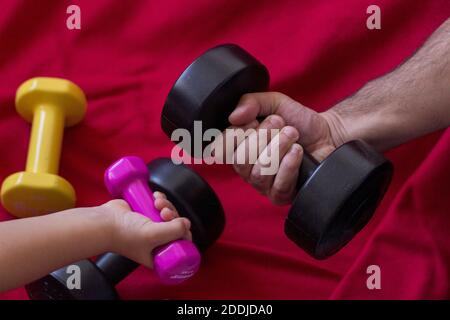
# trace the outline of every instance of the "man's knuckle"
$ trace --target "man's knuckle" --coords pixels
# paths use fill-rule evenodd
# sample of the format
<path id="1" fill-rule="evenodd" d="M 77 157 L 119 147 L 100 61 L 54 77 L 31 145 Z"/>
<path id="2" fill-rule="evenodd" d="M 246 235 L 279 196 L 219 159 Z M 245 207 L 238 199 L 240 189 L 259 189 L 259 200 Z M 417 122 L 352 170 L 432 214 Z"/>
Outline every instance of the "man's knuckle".
<path id="1" fill-rule="evenodd" d="M 286 186 L 277 184 L 274 184 L 271 190 L 271 192 L 272 196 L 277 198 L 282 197 L 286 192 L 287 194 L 288 188 Z"/>
<path id="2" fill-rule="evenodd" d="M 297 160 L 292 158 L 287 158 L 284 164 L 284 167 L 286 171 L 294 171 L 299 168 L 299 161 L 295 161 Z"/>
<path id="3" fill-rule="evenodd" d="M 281 116 L 273 114 L 273 115 L 268 116 L 264 121 L 267 128 L 265 129 L 277 129 L 281 128 L 285 125 L 285 121 L 284 120 Z"/>
<path id="4" fill-rule="evenodd" d="M 255 166 L 251 172 L 249 177 L 249 181 L 253 184 L 258 185 L 258 186 L 262 184 L 263 178 L 259 169 L 259 167 Z"/>

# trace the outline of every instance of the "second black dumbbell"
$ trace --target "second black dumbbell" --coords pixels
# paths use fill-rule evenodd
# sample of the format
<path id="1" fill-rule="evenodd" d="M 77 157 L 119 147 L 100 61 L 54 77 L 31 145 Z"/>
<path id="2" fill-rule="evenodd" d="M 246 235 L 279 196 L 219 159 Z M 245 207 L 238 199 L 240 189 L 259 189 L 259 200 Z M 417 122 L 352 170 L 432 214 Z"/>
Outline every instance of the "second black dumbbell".
<path id="1" fill-rule="evenodd" d="M 160 191 L 166 194 L 167 198 L 173 203 L 181 216 L 186 217 L 191 221 L 191 228 L 194 244 L 202 253 L 219 238 L 224 228 L 225 218 L 222 206 L 216 195 L 207 182 L 187 166 L 174 164 L 170 159 L 161 158 L 150 162 L 148 166 L 150 174 L 148 181 L 149 186 L 152 191 Z M 64 267 L 26 286 L 27 293 L 32 300 L 105 300 L 118 299 L 119 297 L 114 286 L 121 281 L 139 266 L 136 262 L 115 253 L 106 253 L 98 258 L 95 263 L 90 260 L 84 260 L 73 263 L 70 269 Z M 69 288 L 68 284 L 73 268 L 78 268 L 80 277 L 80 289 Z"/>

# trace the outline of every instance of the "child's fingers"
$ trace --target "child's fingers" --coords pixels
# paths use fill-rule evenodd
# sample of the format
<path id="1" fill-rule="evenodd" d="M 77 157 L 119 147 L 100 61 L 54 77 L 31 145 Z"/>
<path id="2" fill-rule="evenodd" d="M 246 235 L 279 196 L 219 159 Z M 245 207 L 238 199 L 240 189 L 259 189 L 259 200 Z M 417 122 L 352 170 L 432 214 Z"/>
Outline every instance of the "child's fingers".
<path id="1" fill-rule="evenodd" d="M 168 222 L 158 223 L 153 224 L 152 231 L 152 239 L 154 239 L 153 245 L 157 247 L 158 246 L 165 244 L 169 242 L 183 238 L 188 234 L 190 227 L 190 221 L 185 218 L 178 218 Z"/>
<path id="2" fill-rule="evenodd" d="M 157 200 L 156 198 L 154 204 L 156 209 L 161 211 L 164 208 L 168 208 L 174 211 L 176 211 L 175 207 L 173 205 L 169 200 L 165 199 L 158 198 Z"/>
<path id="3" fill-rule="evenodd" d="M 154 192 L 154 196 L 155 200 L 154 204 L 156 209 L 161 211 L 160 212 L 161 218 L 165 221 L 169 221 L 179 217 L 179 215 L 176 209 L 172 203 L 167 199 L 165 194 L 157 191 L 158 192 Z"/>
<path id="4" fill-rule="evenodd" d="M 166 195 L 164 193 L 157 191 L 156 190 L 153 194 L 154 198 L 157 199 L 167 199 Z"/>
<path id="5" fill-rule="evenodd" d="M 165 221 L 169 221 L 179 217 L 178 213 L 177 212 L 166 207 L 162 209 L 160 214 L 162 219 Z"/>

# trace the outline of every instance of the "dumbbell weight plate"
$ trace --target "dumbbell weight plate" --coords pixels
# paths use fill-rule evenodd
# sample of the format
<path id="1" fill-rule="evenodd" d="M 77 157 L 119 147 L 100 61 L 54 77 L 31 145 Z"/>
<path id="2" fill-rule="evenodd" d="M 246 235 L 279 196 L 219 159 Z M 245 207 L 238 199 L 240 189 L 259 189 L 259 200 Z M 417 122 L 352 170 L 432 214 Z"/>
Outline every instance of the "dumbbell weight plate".
<path id="1" fill-rule="evenodd" d="M 203 132 L 211 128 L 225 129 L 229 125 L 227 117 L 233 110 L 243 94 L 253 92 L 259 92 L 267 90 L 269 83 L 269 74 L 267 68 L 240 48 L 232 44 L 215 47 L 209 50 L 199 57 L 186 69 L 173 86 L 167 98 L 162 112 L 161 125 L 165 133 L 170 137 L 175 129 L 180 128 L 187 129 L 194 138 L 194 121 L 202 121 Z M 200 157 L 191 150 L 185 150 L 195 157 Z M 183 105 L 183 110 L 178 107 Z M 182 112 L 186 109 L 190 112 Z"/>
<path id="2" fill-rule="evenodd" d="M 151 190 L 164 192 L 177 209 L 180 215 L 191 219 L 191 229 L 193 236 L 193 241 L 202 253 L 220 237 L 225 225 L 225 217 L 222 205 L 214 192 L 207 182 L 185 165 L 175 165 L 169 158 L 158 158 L 147 164 L 150 172 L 149 183 Z M 81 290 L 74 289 L 68 290 L 66 283 L 71 274 L 66 272 L 68 267 L 62 268 L 26 286 L 27 291 L 31 299 L 38 300 L 106 300 L 118 299 L 118 295 L 115 289 L 115 284 L 119 282 L 138 266 L 135 262 L 114 253 L 107 253 L 99 258 L 96 263 L 89 260 L 83 260 L 72 264 L 80 266 L 81 272 Z"/>
<path id="3" fill-rule="evenodd" d="M 324 259 L 334 254 L 347 244 L 369 221 L 386 191 L 391 180 L 393 170 L 392 165 L 389 161 L 362 141 L 356 140 L 342 145 L 330 154 L 317 168 L 305 183 L 301 186 L 297 195 L 292 204 L 285 222 L 285 232 L 287 236 L 311 255 L 317 259 Z"/>
<path id="4" fill-rule="evenodd" d="M 168 158 L 158 158 L 147 165 L 150 172 L 149 185 L 151 190 L 165 193 L 169 201 L 171 201 L 178 210 L 180 215 L 189 219 L 192 223 L 191 229 L 193 237 L 193 241 L 201 252 L 205 250 L 218 239 L 223 231 L 225 224 L 225 215 L 221 204 L 215 193 L 205 180 L 185 165 L 176 165 Z"/>

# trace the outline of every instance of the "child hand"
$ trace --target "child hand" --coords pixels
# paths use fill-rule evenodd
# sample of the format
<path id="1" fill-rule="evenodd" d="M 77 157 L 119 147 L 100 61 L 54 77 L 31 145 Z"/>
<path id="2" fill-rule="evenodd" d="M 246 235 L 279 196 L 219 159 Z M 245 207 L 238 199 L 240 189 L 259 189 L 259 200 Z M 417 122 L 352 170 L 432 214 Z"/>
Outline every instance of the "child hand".
<path id="1" fill-rule="evenodd" d="M 156 208 L 161 211 L 161 217 L 165 222 L 156 223 L 144 216 L 131 210 L 127 203 L 123 200 L 112 200 L 101 206 L 98 209 L 113 217 L 111 247 L 111 251 L 127 257 L 130 259 L 148 267 L 153 268 L 152 252 L 155 248 L 175 240 L 182 239 L 192 240 L 190 229 L 190 221 L 185 218 L 180 218 L 176 209 L 163 193 L 155 192 L 154 194 L 155 200 L 154 204 Z"/>
<path id="2" fill-rule="evenodd" d="M 76 208 L 41 216 L 7 221 L 0 223 L 0 292 L 19 287 L 42 277 L 60 267 L 76 261 L 107 252 L 115 252 L 148 267 L 153 268 L 152 252 L 155 248 L 175 240 L 182 239 L 191 240 L 190 225 L 189 220 L 179 217 L 178 212 L 162 193 L 155 193 L 155 207 L 161 211 L 161 217 L 164 222 L 156 223 L 142 215 L 132 211 L 126 202 L 122 200 L 114 200 L 97 207 Z"/>

